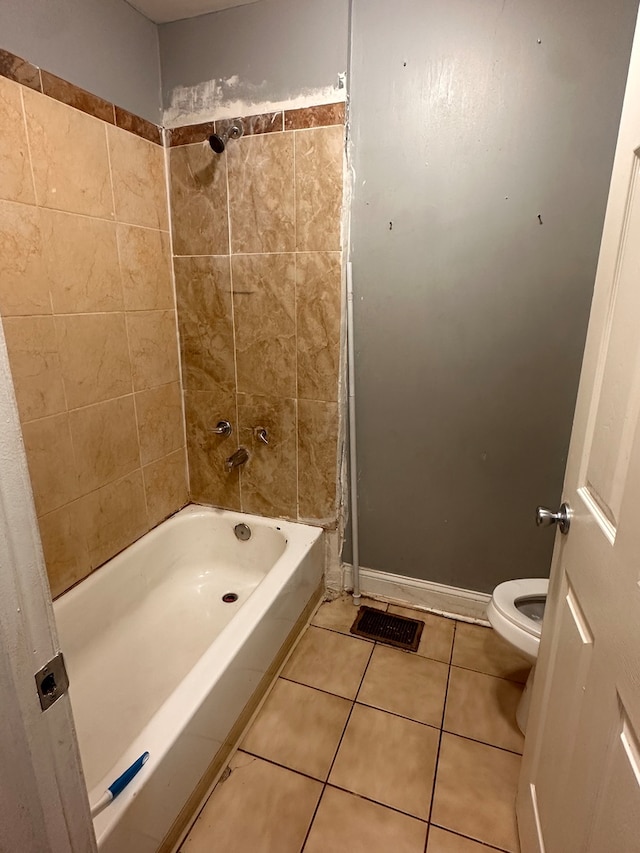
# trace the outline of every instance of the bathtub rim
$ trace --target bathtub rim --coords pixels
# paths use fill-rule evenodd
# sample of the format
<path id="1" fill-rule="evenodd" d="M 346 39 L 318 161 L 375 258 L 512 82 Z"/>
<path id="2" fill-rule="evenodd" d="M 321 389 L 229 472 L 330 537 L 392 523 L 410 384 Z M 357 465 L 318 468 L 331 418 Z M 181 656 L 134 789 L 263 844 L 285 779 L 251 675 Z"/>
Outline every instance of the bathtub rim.
<path id="1" fill-rule="evenodd" d="M 107 562 L 91 576 L 59 598 L 53 605 L 64 600 L 74 602 L 91 593 L 104 577 L 103 571 L 114 572 L 126 561 L 135 559 L 152 537 L 157 538 L 162 525 L 175 525 L 191 517 L 215 517 L 231 525 L 240 522 L 279 529 L 285 539 L 285 548 L 248 598 L 204 651 L 143 728 L 105 774 L 88 792 L 91 802 L 97 800 L 115 777 L 144 751 L 143 744 L 150 739 L 146 733 L 150 730 L 173 731 L 173 737 L 154 749 L 149 771 L 166 756 L 172 745 L 185 729 L 205 699 L 211 692 L 242 646 L 252 626 L 263 617 L 296 569 L 324 534 L 323 528 L 282 519 L 273 519 L 190 503 Z M 108 808 L 94 819 L 94 827 L 99 844 L 109 836 L 146 781 L 142 773 Z M 215 657 L 215 670 L 211 667 L 209 659 Z M 321 572 L 320 587 L 324 586 Z"/>

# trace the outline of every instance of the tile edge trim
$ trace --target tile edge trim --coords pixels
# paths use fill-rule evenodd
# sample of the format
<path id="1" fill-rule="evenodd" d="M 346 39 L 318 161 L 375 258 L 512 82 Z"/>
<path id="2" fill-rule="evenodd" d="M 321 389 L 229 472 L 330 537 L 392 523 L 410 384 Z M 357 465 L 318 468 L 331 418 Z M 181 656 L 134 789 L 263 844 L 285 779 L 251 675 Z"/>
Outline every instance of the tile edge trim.
<path id="1" fill-rule="evenodd" d="M 0 47 L 0 76 L 38 92 L 43 95 L 94 117 L 101 121 L 112 124 L 163 148 L 163 128 L 144 118 L 47 71 L 20 57 Z M 46 92 L 43 83 L 43 74 L 51 81 L 60 81 L 64 86 L 67 97 L 61 97 L 50 88 Z M 105 119 L 104 110 L 110 106 L 114 119 Z M 95 109 L 91 108 L 95 101 Z"/>

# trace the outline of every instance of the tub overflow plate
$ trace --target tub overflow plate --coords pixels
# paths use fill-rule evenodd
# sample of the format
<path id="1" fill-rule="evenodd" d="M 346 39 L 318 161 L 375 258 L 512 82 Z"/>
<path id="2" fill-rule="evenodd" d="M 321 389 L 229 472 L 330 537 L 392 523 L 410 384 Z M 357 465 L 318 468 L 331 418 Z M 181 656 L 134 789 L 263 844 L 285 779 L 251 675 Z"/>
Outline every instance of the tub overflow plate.
<path id="1" fill-rule="evenodd" d="M 252 534 L 249 526 L 244 523 L 240 523 L 234 527 L 234 531 L 235 535 L 238 539 L 242 541 L 246 541 L 250 539 Z"/>

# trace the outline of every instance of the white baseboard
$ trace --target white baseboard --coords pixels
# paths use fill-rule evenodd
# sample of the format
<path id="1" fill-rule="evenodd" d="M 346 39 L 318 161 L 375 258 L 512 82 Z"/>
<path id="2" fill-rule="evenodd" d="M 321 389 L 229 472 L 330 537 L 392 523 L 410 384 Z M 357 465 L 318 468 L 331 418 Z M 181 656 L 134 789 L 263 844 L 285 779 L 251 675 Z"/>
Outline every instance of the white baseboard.
<path id="1" fill-rule="evenodd" d="M 418 608 L 463 621 L 488 625 L 486 610 L 491 597 L 487 594 L 445 585 L 420 579 L 406 577 L 360 567 L 360 584 L 362 594 L 370 597 Z M 343 564 L 343 590 L 352 590 L 352 565 Z"/>

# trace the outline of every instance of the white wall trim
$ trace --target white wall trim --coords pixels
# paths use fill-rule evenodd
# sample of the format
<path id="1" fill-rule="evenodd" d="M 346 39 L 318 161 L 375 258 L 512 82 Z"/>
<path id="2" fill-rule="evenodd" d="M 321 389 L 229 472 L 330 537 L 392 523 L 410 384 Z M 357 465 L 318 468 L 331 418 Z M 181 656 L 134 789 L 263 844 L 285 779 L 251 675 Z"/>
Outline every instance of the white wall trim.
<path id="1" fill-rule="evenodd" d="M 486 610 L 491 596 L 484 593 L 445 585 L 420 579 L 402 576 L 371 569 L 361 568 L 360 573 L 362 594 L 370 597 L 418 608 L 463 621 L 488 625 Z M 351 576 L 351 565 L 343 564 L 342 590 L 352 589 Z"/>

